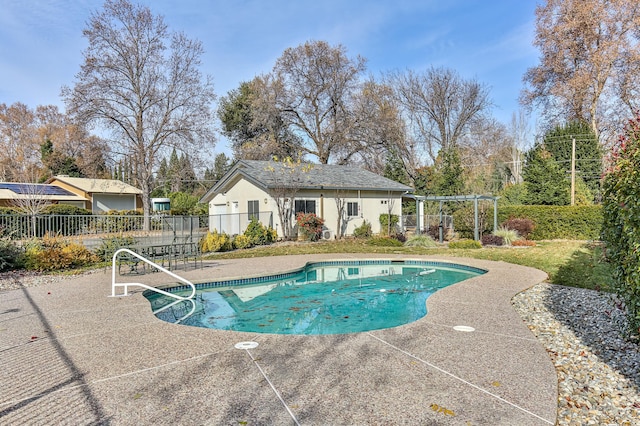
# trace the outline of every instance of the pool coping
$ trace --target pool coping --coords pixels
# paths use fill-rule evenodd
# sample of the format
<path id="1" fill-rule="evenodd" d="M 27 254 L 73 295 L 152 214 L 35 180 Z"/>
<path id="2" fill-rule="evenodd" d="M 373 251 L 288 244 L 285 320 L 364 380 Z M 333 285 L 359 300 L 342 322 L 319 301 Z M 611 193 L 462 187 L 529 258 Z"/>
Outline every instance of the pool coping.
<path id="1" fill-rule="evenodd" d="M 311 261 L 373 258 L 435 260 L 487 269 L 487 273 L 439 290 L 427 300 L 428 316 L 413 323 L 389 329 L 343 335 L 300 336 L 229 332 L 165 323 L 155 318 L 141 292 L 125 298 L 109 298 L 111 275 L 106 271 L 69 279 L 60 283 L 0 293 L 0 362 L 6 369 L 0 380 L 0 421 L 38 422 L 44 419 L 117 424 L 358 424 L 555 424 L 557 405 L 557 376 L 548 354 L 509 304 L 513 295 L 545 280 L 546 274 L 536 269 L 499 262 L 440 256 L 347 254 L 218 260 L 208 263 L 206 268 L 177 273 L 193 281 L 204 279 L 205 274 L 229 278 L 242 269 L 244 276 L 296 269 Z M 167 279 L 159 273 L 138 278 L 151 284 L 167 283 Z M 234 344 L 252 341 L 260 345 L 252 349 L 236 349 Z M 474 327 L 474 333 L 454 331 L 456 324 Z"/>

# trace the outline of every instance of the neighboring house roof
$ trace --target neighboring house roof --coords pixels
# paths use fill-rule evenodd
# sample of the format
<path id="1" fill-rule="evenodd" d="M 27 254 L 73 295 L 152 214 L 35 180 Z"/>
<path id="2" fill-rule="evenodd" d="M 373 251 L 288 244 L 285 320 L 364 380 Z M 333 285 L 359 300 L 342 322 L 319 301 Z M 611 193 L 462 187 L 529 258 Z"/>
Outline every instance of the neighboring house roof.
<path id="1" fill-rule="evenodd" d="M 0 182 L 0 199 L 13 200 L 27 200 L 37 198 L 37 199 L 53 201 L 86 201 L 86 199 L 70 192 L 60 187 L 54 185 L 25 183 Z"/>
<path id="2" fill-rule="evenodd" d="M 316 189 L 330 190 L 334 189 L 353 190 L 367 190 L 401 192 L 413 192 L 413 188 L 368 171 L 352 166 L 316 164 L 307 163 L 303 166 L 310 166 L 308 170 L 298 173 L 298 182 L 296 186 L 302 189 Z M 202 197 L 201 202 L 209 202 L 217 193 L 224 192 L 226 188 L 234 183 L 234 177 L 239 175 L 266 191 L 283 184 L 282 175 L 287 172 L 280 171 L 284 166 L 280 163 L 272 161 L 240 160 Z"/>
<path id="3" fill-rule="evenodd" d="M 118 194 L 142 194 L 141 190 L 133 186 L 118 180 L 106 179 L 80 178 L 59 175 L 48 179 L 46 183 L 54 183 L 57 181 L 67 184 L 87 193 Z"/>

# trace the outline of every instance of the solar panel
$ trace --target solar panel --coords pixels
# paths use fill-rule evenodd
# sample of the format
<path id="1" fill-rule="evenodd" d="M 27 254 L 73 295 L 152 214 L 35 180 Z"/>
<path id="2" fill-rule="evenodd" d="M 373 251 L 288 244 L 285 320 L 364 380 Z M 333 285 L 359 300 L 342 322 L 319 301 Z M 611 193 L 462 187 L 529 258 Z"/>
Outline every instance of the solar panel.
<path id="1" fill-rule="evenodd" d="M 42 184 L 20 183 L 12 183 L 0 182 L 0 189 L 7 189 L 17 194 L 28 195 L 38 195 L 61 196 L 73 196 L 74 194 L 60 187 L 54 185 Z"/>

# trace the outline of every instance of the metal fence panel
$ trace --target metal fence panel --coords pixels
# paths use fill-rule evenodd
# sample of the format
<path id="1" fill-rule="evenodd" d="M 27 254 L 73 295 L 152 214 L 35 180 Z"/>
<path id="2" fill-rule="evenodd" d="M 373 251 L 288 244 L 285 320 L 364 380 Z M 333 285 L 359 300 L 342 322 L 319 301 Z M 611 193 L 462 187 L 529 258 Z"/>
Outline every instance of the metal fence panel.
<path id="1" fill-rule="evenodd" d="M 9 214 L 11 215 L 0 215 L 0 236 L 18 240 L 25 240 L 31 238 L 41 238 L 48 234 L 72 238 L 91 248 L 101 244 L 103 239 L 115 236 L 131 236 L 144 243 L 197 242 L 208 230 L 208 216 L 154 216 L 150 218 L 150 226 L 148 230 L 144 230 L 144 217 L 140 215 L 34 215 Z"/>
<path id="2" fill-rule="evenodd" d="M 244 233 L 250 222 L 252 217 L 254 217 L 265 226 L 273 228 L 273 214 L 270 210 L 263 212 L 258 212 L 257 216 L 254 214 L 250 217 L 248 213 L 216 214 L 209 216 L 209 230 L 211 231 L 215 230 L 220 233 L 225 233 L 229 235 L 235 235 Z"/>
<path id="3" fill-rule="evenodd" d="M 432 228 L 438 228 L 440 225 L 440 215 L 423 215 L 421 222 L 422 227 L 420 233 L 425 232 Z M 405 215 L 402 222 L 405 228 L 405 232 L 409 228 L 415 228 L 417 225 L 417 215 Z M 453 230 L 453 216 L 449 215 L 442 215 L 443 225 L 443 229 L 448 229 Z"/>

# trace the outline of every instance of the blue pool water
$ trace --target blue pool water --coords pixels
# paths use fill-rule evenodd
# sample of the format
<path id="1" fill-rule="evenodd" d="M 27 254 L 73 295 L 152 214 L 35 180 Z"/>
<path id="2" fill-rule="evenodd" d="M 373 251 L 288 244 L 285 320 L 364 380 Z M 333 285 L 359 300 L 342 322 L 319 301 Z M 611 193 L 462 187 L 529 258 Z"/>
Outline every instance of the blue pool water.
<path id="1" fill-rule="evenodd" d="M 343 262 L 322 262 L 309 264 L 300 271 L 274 276 L 200 284 L 193 302 L 177 302 L 173 299 L 153 292 L 144 292 L 157 317 L 166 321 L 201 327 L 249 332 L 311 335 L 352 333 L 394 327 L 415 321 L 427 315 L 426 299 L 439 289 L 486 272 L 479 269 L 440 262 L 418 261 L 347 261 Z M 179 287 L 171 292 L 187 295 L 188 291 Z"/>

